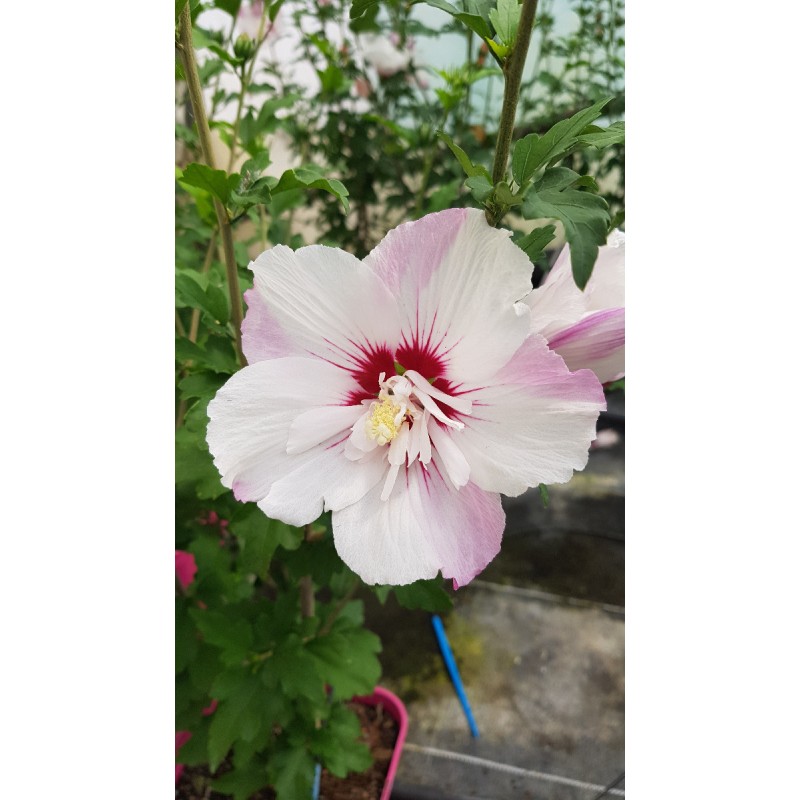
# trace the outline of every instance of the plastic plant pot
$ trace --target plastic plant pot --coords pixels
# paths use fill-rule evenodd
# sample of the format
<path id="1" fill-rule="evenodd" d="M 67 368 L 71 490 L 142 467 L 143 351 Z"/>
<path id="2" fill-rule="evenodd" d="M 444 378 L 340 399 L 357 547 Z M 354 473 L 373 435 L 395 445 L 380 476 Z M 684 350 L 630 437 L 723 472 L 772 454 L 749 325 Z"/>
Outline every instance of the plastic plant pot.
<path id="1" fill-rule="evenodd" d="M 355 697 L 352 701 L 374 707 L 382 704 L 384 710 L 396 721 L 398 728 L 398 732 L 383 789 L 380 796 L 380 800 L 390 800 L 392 790 L 408 729 L 408 715 L 404 703 L 392 692 L 382 687 L 376 687 L 372 695 Z"/>

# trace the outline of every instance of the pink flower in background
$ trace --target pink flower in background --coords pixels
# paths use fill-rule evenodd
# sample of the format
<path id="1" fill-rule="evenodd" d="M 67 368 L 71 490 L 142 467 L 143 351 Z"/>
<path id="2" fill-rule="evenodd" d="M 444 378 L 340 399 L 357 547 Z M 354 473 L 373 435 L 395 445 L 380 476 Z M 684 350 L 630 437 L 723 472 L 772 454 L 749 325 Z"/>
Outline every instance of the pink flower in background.
<path id="1" fill-rule="evenodd" d="M 193 554 L 183 551 L 175 550 L 175 565 L 176 577 L 184 592 L 193 581 L 197 571 L 197 566 Z"/>
<path id="2" fill-rule="evenodd" d="M 464 586 L 498 553 L 505 522 L 499 492 L 514 496 L 539 483 L 563 483 L 586 464 L 599 412 L 605 407 L 602 387 L 589 370 L 572 372 L 541 336 L 530 333 L 530 309 L 521 301 L 531 290 L 531 266 L 527 256 L 510 241 L 510 232 L 489 227 L 481 211 L 454 208 L 397 227 L 362 261 L 342 250 L 316 245 L 295 251 L 279 244 L 250 263 L 255 286 L 245 294 L 248 310 L 243 326 L 244 351 L 250 365 L 231 377 L 209 404 L 208 443 L 223 481 L 240 501 L 255 501 L 267 515 L 298 526 L 312 522 L 325 510 L 332 510 L 334 543 L 342 559 L 368 583 L 401 585 L 442 574 Z"/>
<path id="3" fill-rule="evenodd" d="M 624 286 L 625 234 L 616 230 L 609 235 L 608 243 L 600 248 L 594 270 L 584 291 L 577 287 L 572 276 L 568 245 L 564 247 L 542 286 L 534 290 L 525 301 L 531 309 L 532 330 L 547 339 L 549 346 L 561 356 L 571 370 L 590 368 L 603 383 L 621 378 L 624 374 L 625 311 Z"/>
<path id="4" fill-rule="evenodd" d="M 192 738 L 192 733 L 189 731 L 177 731 L 175 734 L 175 754 L 177 759 L 179 749 Z M 177 784 L 184 770 L 184 764 L 176 763 L 175 766 L 175 783 Z"/>

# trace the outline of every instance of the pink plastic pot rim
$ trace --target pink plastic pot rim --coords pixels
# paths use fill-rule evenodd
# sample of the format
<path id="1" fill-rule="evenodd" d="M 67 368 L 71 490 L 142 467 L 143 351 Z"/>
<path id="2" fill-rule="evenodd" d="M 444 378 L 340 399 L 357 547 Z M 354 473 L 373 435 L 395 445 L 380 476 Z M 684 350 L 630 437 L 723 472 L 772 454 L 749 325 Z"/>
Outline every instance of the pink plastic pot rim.
<path id="1" fill-rule="evenodd" d="M 408 714 L 404 704 L 393 692 L 378 686 L 371 695 L 354 697 L 353 701 L 370 706 L 376 706 L 381 704 L 398 725 L 398 732 L 380 800 L 389 800 L 397 771 L 408 728 Z"/>

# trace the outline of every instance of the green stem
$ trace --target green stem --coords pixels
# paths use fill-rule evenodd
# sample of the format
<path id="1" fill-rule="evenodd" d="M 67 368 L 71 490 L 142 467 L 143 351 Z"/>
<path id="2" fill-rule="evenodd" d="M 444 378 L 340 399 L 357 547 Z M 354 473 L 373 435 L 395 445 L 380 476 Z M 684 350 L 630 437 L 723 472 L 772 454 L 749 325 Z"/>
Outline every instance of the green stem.
<path id="1" fill-rule="evenodd" d="M 420 186 L 417 192 L 414 212 L 415 218 L 420 218 L 424 201 L 429 182 L 435 156 L 438 150 L 439 141 L 435 136 L 425 156 Z M 443 130 L 447 121 L 449 112 L 445 111 L 439 129 Z"/>
<path id="2" fill-rule="evenodd" d="M 272 22 L 265 33 L 264 28 L 269 7 L 269 3 L 264 3 L 259 25 L 256 36 L 256 47 L 250 59 L 247 68 L 243 68 L 240 76 L 241 88 L 237 104 L 237 109 L 234 124 L 228 167 L 228 172 L 232 171 L 236 156 L 236 151 L 245 97 L 251 83 L 256 63 L 261 47 L 272 30 Z"/>
<path id="3" fill-rule="evenodd" d="M 522 8 L 516 41 L 511 52 L 503 66 L 505 86 L 492 175 L 492 181 L 495 185 L 505 179 L 508 159 L 513 136 L 516 110 L 519 99 L 522 76 L 529 47 L 537 6 L 537 0 L 524 0 Z M 487 211 L 487 220 L 491 226 L 497 226 L 501 217 Z"/>
<path id="4" fill-rule="evenodd" d="M 180 16 L 178 49 L 181 57 L 191 105 L 197 128 L 204 161 L 211 169 L 215 169 L 212 140 L 205 109 L 200 81 L 192 43 L 192 32 L 190 10 L 188 1 L 184 6 Z M 230 219 L 222 203 L 215 196 L 214 203 L 222 243 L 231 304 L 231 320 L 234 330 L 237 355 L 241 366 L 247 364 L 242 349 L 242 300 L 234 251 Z"/>

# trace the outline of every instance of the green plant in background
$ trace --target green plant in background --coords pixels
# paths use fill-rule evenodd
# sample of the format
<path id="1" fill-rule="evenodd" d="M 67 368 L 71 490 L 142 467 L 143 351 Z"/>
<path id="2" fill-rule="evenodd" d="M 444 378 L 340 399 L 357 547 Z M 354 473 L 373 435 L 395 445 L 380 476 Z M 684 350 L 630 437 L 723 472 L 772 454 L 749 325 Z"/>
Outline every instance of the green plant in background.
<path id="1" fill-rule="evenodd" d="M 583 288 L 608 231 L 618 223 L 592 176 L 620 166 L 623 124 L 597 124 L 607 109 L 618 102 L 618 34 L 608 32 L 608 19 L 618 31 L 619 4 L 581 2 L 581 26 L 570 41 L 543 39 L 538 57 L 545 66 L 551 53 L 568 59 L 549 102 L 533 92 L 546 70 L 529 85 L 522 78 L 537 5 L 529 0 L 467 0 L 462 7 L 440 0 L 426 3 L 450 16 L 448 28 L 465 36 L 465 63 L 424 71 L 411 54 L 414 40 L 440 34 L 415 18 L 413 4 L 359 0 L 282 7 L 282 0 L 250 6 L 234 0 L 176 2 L 176 70 L 179 106 L 176 196 L 176 549 L 193 574 L 178 576 L 176 598 L 176 729 L 192 733 L 179 752 L 184 765 L 207 764 L 213 771 L 228 758 L 229 771 L 213 781 L 214 788 L 241 800 L 269 784 L 282 800 L 309 796 L 316 763 L 341 776 L 370 763 L 355 717 L 344 704 L 352 695 L 369 693 L 378 681 L 380 641 L 364 627 L 363 592 L 373 591 L 383 603 L 391 592 L 403 606 L 441 612 L 452 604 L 441 579 L 399 587 L 366 587 L 335 553 L 329 514 L 300 529 L 266 517 L 256 505 L 239 503 L 222 484 L 206 445 L 207 403 L 242 365 L 242 293 L 251 287 L 250 256 L 275 244 L 307 245 L 301 219 L 311 214 L 319 241 L 364 256 L 392 224 L 446 208 L 472 205 L 483 209 L 491 225 L 528 219 L 534 230 L 514 239 L 532 261 L 541 261 L 560 221 L 571 246 L 575 282 Z M 280 16 L 301 33 L 294 59 L 319 78 L 315 92 L 301 86 L 282 66 L 259 58 Z M 503 104 L 498 123 L 477 125 L 472 111 L 477 86 L 503 80 Z M 269 147 L 278 134 L 291 142 L 299 166 L 274 170 Z M 387 40 L 398 54 L 390 71 L 365 57 L 367 41 L 384 47 Z M 224 11 L 231 21 L 223 34 L 200 27 L 197 20 L 208 7 Z M 237 31 L 241 11 L 258 12 L 255 36 Z M 216 163 L 214 135 L 228 148 L 224 163 Z M 224 109 L 233 109 L 232 121 L 219 116 Z"/>

